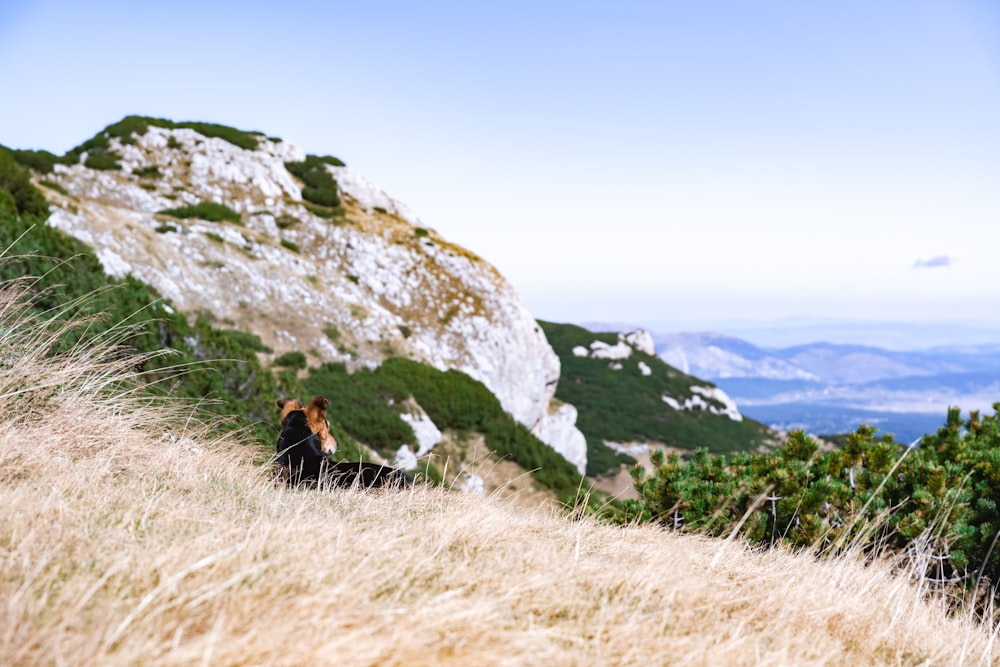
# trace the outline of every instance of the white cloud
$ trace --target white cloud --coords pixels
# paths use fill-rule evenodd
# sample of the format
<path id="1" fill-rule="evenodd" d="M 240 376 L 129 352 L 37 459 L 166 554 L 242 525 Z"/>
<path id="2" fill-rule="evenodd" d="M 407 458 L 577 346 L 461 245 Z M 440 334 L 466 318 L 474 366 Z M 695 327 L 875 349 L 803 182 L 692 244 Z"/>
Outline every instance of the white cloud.
<path id="1" fill-rule="evenodd" d="M 913 266 L 915 269 L 930 268 L 947 267 L 951 266 L 954 260 L 950 257 L 945 255 L 940 255 L 927 259 L 920 259 L 916 260 Z"/>

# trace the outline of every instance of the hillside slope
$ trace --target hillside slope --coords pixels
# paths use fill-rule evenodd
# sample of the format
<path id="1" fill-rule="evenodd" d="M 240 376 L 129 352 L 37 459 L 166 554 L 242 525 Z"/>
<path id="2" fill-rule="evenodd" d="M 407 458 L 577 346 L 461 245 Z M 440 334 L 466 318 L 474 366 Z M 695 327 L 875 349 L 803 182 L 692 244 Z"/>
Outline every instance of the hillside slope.
<path id="1" fill-rule="evenodd" d="M 936 599 L 893 574 L 890 562 L 864 564 L 848 555 L 823 561 L 773 550 L 764 554 L 731 542 L 668 533 L 652 527 L 613 527 L 543 511 L 522 511 L 504 502 L 424 487 L 401 493 L 295 491 L 273 486 L 266 469 L 251 465 L 248 449 L 228 440 L 207 441 L 183 410 L 146 402 L 131 375 L 136 361 L 102 345 L 77 348 L 56 359 L 45 354 L 54 334 L 18 317 L 20 301 L 0 293 L 6 335 L 0 341 L 0 511 L 0 663 L 7 665 L 176 664 L 500 665 L 797 664 L 995 664 L 1000 657 L 992 631 L 965 615 L 948 615 Z"/>
<path id="2" fill-rule="evenodd" d="M 335 158 L 308 155 L 291 143 L 222 126 L 127 116 L 61 158 L 37 152 L 15 151 L 20 160 L 36 169 L 34 179 L 53 207 L 49 223 L 91 247 L 107 272 L 116 278 L 130 275 L 153 287 L 185 314 L 203 316 L 213 324 L 256 334 L 273 353 L 302 352 L 315 364 L 340 361 L 355 367 L 373 367 L 392 355 L 416 359 L 440 369 L 457 369 L 484 383 L 513 416 L 582 471 L 586 456 L 579 433 L 561 417 L 550 418 L 548 408 L 559 379 L 559 361 L 513 287 L 483 258 L 450 243 L 425 226 L 401 204 Z"/>
<path id="3" fill-rule="evenodd" d="M 556 393 L 556 398 L 576 406 L 579 411 L 578 424 L 588 442 L 588 474 L 596 475 L 615 471 L 628 457 L 616 456 L 615 452 L 635 452 L 651 445 L 689 451 L 704 447 L 715 453 L 761 450 L 776 445 L 778 436 L 762 424 L 744 417 L 731 399 L 713 384 L 678 371 L 657 357 L 650 336 L 641 330 L 628 334 L 609 332 L 595 333 L 574 325 L 539 322 L 562 363 L 562 378 Z"/>

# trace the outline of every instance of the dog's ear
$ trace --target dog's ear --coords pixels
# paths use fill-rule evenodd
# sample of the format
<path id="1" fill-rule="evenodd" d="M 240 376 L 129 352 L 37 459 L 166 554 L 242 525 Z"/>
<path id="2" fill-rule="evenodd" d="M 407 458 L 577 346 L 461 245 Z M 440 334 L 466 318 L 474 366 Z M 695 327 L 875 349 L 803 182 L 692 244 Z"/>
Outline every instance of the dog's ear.
<path id="1" fill-rule="evenodd" d="M 278 399 L 276 402 L 277 406 L 279 409 L 284 407 L 284 406 L 288 401 L 288 399 Z"/>
<path id="2" fill-rule="evenodd" d="M 319 409 L 325 409 L 330 403 L 329 399 L 325 397 L 321 396 L 316 396 L 311 403 Z"/>

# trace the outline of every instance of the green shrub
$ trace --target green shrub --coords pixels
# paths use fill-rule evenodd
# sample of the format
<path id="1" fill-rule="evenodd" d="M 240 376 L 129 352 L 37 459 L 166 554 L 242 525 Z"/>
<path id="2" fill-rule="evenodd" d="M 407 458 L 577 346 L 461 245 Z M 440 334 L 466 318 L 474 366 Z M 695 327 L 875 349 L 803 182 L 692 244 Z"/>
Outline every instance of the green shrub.
<path id="1" fill-rule="evenodd" d="M 230 222 L 236 224 L 242 224 L 241 217 L 239 213 L 222 204 L 202 201 L 198 204 L 162 210 L 157 213 L 183 219 L 195 218 L 213 222 Z"/>
<path id="2" fill-rule="evenodd" d="M 340 160 L 329 156 L 321 157 L 313 155 L 307 155 L 305 161 L 285 163 L 286 168 L 303 182 L 302 196 L 304 200 L 326 207 L 335 208 L 341 205 L 336 182 L 325 166 L 327 165 L 344 166 Z"/>
<path id="3" fill-rule="evenodd" d="M 56 182 L 47 179 L 43 179 L 38 182 L 43 186 L 53 190 L 65 196 L 69 196 L 69 192 L 60 184 Z"/>
<path id="4" fill-rule="evenodd" d="M 177 232 L 179 231 L 177 227 L 171 224 L 163 224 L 156 227 L 155 230 L 157 233 L 161 233 Z"/>
<path id="5" fill-rule="evenodd" d="M 302 252 L 297 244 L 289 240 L 281 239 L 280 241 L 280 245 L 296 253 Z"/>
<path id="6" fill-rule="evenodd" d="M 13 154 L 7 149 L 0 147 L 0 190 L 8 192 L 13 201 L 14 207 L 18 216 L 32 218 L 39 222 L 49 216 L 48 204 L 43 195 L 31 184 L 28 171 L 17 162 Z"/>
<path id="7" fill-rule="evenodd" d="M 304 208 L 318 217 L 330 220 L 343 216 L 344 212 L 342 208 L 329 208 L 327 207 L 314 205 L 307 202 L 303 202 Z"/>
<path id="8" fill-rule="evenodd" d="M 159 178 L 163 176 L 157 166 L 153 165 L 151 166 L 143 167 L 132 171 L 133 174 L 141 178 Z"/>
<path id="9" fill-rule="evenodd" d="M 84 162 L 85 167 L 98 170 L 119 170 L 122 168 L 119 162 L 120 157 L 115 153 L 108 150 L 103 152 L 96 152 L 89 154 Z"/>
<path id="10" fill-rule="evenodd" d="M 304 353 L 297 351 L 291 351 L 283 354 L 274 359 L 271 365 L 299 369 L 305 369 L 307 365 L 306 357 Z"/>
<path id="11" fill-rule="evenodd" d="M 846 438 L 844 448 L 820 453 L 817 443 L 801 432 L 792 432 L 784 448 L 767 454 L 712 455 L 702 448 L 691 460 L 654 453 L 650 475 L 638 467 L 633 474 L 640 499 L 624 503 L 620 521 L 650 521 L 712 535 L 726 535 L 736 532 L 752 542 L 767 544 L 781 543 L 821 551 L 859 545 L 873 551 L 885 548 L 901 553 L 911 547 L 932 552 L 934 576 L 948 578 L 974 589 L 983 576 L 994 582 L 1000 578 L 1000 554 L 995 547 L 1000 519 L 996 500 L 1000 495 L 1000 403 L 996 403 L 993 415 L 982 417 L 975 410 L 964 423 L 957 408 L 949 411 L 945 425 L 913 447 L 902 446 L 889 435 L 876 439 L 876 429 L 865 425 Z"/>
<path id="12" fill-rule="evenodd" d="M 126 143 L 131 143 L 133 135 L 144 135 L 150 126 L 154 126 L 169 129 L 191 129 L 206 137 L 222 139 L 236 146 L 249 150 L 256 150 L 262 132 L 245 131 L 218 124 L 202 122 L 176 122 L 165 119 L 137 116 L 127 116 L 120 121 L 108 126 L 91 140 L 74 149 L 77 153 L 96 147 L 107 147 L 107 138 L 116 137 Z M 170 148 L 179 148 L 178 144 Z"/>
<path id="13" fill-rule="evenodd" d="M 63 160 L 52 153 L 44 150 L 18 150 L 10 149 L 10 151 L 16 161 L 23 165 L 41 173 L 52 173 L 55 164 L 62 162 Z"/>

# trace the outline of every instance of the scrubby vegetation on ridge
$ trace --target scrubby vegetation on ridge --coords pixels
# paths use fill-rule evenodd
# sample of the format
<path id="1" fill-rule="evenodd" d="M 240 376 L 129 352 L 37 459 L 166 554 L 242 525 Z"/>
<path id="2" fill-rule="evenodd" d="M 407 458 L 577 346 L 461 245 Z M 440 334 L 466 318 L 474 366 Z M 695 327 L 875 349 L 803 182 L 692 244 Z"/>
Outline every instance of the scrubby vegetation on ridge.
<path id="1" fill-rule="evenodd" d="M 388 457 L 403 444 L 415 445 L 415 437 L 411 426 L 400 418 L 406 399 L 412 396 L 438 428 L 483 434 L 490 450 L 521 465 L 544 487 L 552 490 L 563 503 L 575 504 L 579 494 L 586 494 L 588 487 L 572 465 L 550 447 L 540 441 L 502 409 L 498 400 L 483 384 L 458 371 L 440 371 L 422 363 L 402 358 L 390 358 L 375 370 L 359 369 L 349 374 L 344 364 L 328 363 L 312 369 L 302 383 L 306 395 L 325 395 L 332 401 L 328 411 L 332 421 L 353 437 L 378 449 L 380 454 Z"/>
<path id="2" fill-rule="evenodd" d="M 576 406 L 579 412 L 577 424 L 588 440 L 588 475 L 598 475 L 633 461 L 616 454 L 602 442 L 657 442 L 680 449 L 693 450 L 701 446 L 718 453 L 754 450 L 766 441 L 768 433 L 764 425 L 746 418 L 739 422 L 703 411 L 676 411 L 667 406 L 661 398 L 664 394 L 677 398 L 691 397 L 691 385 L 710 386 L 707 382 L 689 376 L 669 366 L 657 357 L 635 350 L 618 371 L 611 369 L 612 360 L 575 356 L 572 351 L 575 346 L 587 347 L 596 340 L 613 345 L 619 342 L 616 333 L 593 333 L 581 327 L 540 321 L 540 325 L 561 362 L 561 374 L 555 397 Z M 641 360 L 653 373 L 644 376 L 637 365 Z"/>
<path id="3" fill-rule="evenodd" d="M 652 526 L 617 527 L 518 508 L 508 503 L 421 486 L 402 493 L 296 490 L 273 484 L 236 440 L 207 438 L 184 408 L 169 401 L 148 402 L 133 370 L 142 361 L 113 348 L 114 335 L 52 355 L 70 326 L 34 317 L 10 282 L 0 287 L 0 536 L 0 664 L 300 664 L 381 665 L 429 663 L 444 665 L 556 664 L 641 665 L 666 663 L 786 665 L 871 664 L 994 664 L 1000 657 L 993 628 L 967 614 L 949 615 L 933 595 L 896 573 L 893 562 L 863 563 L 850 553 L 824 559 L 748 549 L 743 544 L 668 533 Z"/>
<path id="4" fill-rule="evenodd" d="M 120 169 L 120 156 L 110 148 L 110 139 L 115 137 L 127 144 L 134 142 L 133 135 L 144 135 L 150 126 L 172 129 L 191 129 L 206 137 L 219 138 L 247 150 L 255 150 L 264 133 L 253 131 L 245 131 L 218 124 L 202 122 L 179 122 L 163 119 L 130 115 L 98 132 L 95 136 L 70 150 L 62 156 L 56 156 L 49 151 L 19 150 L 12 151 L 14 157 L 20 163 L 42 173 L 50 173 L 56 164 L 78 164 L 83 153 L 87 154 L 86 167 L 97 169 Z"/>

